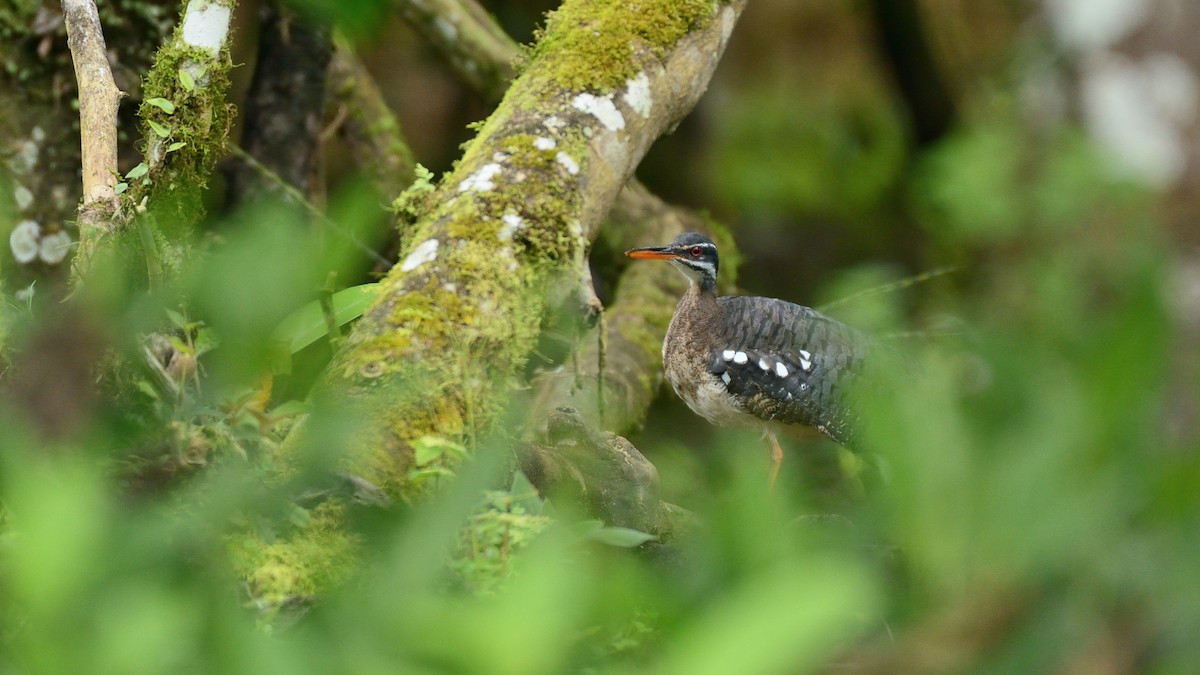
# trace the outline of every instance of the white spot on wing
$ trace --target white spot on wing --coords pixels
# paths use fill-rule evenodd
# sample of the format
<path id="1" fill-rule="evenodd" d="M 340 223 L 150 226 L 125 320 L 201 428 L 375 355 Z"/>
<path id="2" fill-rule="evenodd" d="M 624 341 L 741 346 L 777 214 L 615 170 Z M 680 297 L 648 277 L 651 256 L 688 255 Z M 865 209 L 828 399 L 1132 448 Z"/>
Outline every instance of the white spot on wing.
<path id="1" fill-rule="evenodd" d="M 788 370 L 785 365 L 781 362 L 777 362 L 775 366 L 775 370 L 777 375 L 782 378 L 786 378 L 788 375 Z"/>
<path id="2" fill-rule="evenodd" d="M 435 260 L 440 242 L 436 239 L 430 239 L 416 246 L 413 250 L 406 258 L 401 266 L 401 271 L 407 272 L 415 269 L 426 263 Z"/>
<path id="3" fill-rule="evenodd" d="M 733 359 L 735 355 L 735 350 L 725 350 L 722 352 L 722 356 L 725 361 L 729 361 Z"/>
<path id="4" fill-rule="evenodd" d="M 745 352 L 739 351 L 735 353 L 733 360 L 738 364 L 744 364 L 748 362 L 748 358 Z"/>
<path id="5" fill-rule="evenodd" d="M 771 368 L 770 366 L 764 358 L 759 358 L 758 364 L 761 369 L 768 372 Z"/>
<path id="6" fill-rule="evenodd" d="M 731 378 L 727 370 L 726 372 L 722 374 L 721 378 L 723 382 L 727 385 L 731 382 Z"/>
<path id="7" fill-rule="evenodd" d="M 800 365 L 804 371 L 811 371 L 812 363 L 809 359 L 802 357 L 800 361 Z"/>
<path id="8" fill-rule="evenodd" d="M 803 349 L 799 351 L 801 358 L 806 359 L 811 359 L 811 353 L 808 351 Z"/>

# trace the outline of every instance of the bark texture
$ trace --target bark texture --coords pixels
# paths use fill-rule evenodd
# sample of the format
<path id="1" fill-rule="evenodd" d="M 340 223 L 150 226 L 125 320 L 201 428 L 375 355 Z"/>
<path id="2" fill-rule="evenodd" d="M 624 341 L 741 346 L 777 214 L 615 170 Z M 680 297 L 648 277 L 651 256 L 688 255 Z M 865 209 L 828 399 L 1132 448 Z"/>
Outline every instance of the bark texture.
<path id="1" fill-rule="evenodd" d="M 79 119 L 83 199 L 78 213 L 79 241 L 76 271 L 85 268 L 94 255 L 104 237 L 118 227 L 118 201 L 115 189 L 118 181 L 117 130 L 118 107 L 122 94 L 116 86 L 108 60 L 106 47 L 97 9 L 92 0 L 63 0 L 64 19 L 78 87 Z"/>
<path id="2" fill-rule="evenodd" d="M 81 228 L 108 229 L 112 227 L 111 212 L 116 209 L 117 157 L 117 110 L 122 94 L 116 85 L 108 62 L 104 38 L 95 4 L 90 0 L 64 0 L 63 5 L 65 23 L 79 89 L 80 128 L 82 155 L 83 205 L 81 212 Z M 86 241 L 87 229 L 81 229 Z M 107 209 L 109 217 L 105 216 L 103 209 Z"/>

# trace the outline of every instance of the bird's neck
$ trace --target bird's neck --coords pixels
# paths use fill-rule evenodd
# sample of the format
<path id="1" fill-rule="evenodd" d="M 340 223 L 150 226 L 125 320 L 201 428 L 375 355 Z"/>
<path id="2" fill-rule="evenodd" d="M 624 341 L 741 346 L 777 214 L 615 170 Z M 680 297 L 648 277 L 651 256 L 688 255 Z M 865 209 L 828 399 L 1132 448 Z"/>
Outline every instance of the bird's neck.
<path id="1" fill-rule="evenodd" d="M 692 336 L 689 341 L 701 338 L 714 338 L 722 318 L 720 307 L 713 289 L 699 283 L 691 282 L 678 304 L 673 318 L 670 332 L 685 332 Z"/>

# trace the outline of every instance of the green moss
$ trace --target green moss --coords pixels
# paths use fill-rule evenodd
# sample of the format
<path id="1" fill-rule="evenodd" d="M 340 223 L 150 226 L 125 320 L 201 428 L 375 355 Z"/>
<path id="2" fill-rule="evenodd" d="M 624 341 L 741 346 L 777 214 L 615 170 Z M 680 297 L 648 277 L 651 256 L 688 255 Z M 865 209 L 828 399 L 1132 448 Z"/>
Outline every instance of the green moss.
<path id="1" fill-rule="evenodd" d="M 711 0 L 647 0 L 633 8 L 618 0 L 573 0 L 548 15 L 547 22 L 531 57 L 531 63 L 544 56 L 551 55 L 558 65 L 549 76 L 557 85 L 570 91 L 591 90 L 605 91 L 621 85 L 642 68 L 632 57 L 634 45 L 647 45 L 655 56 L 662 57 L 681 38 L 690 32 L 707 26 L 715 14 L 716 4 Z"/>
<path id="2" fill-rule="evenodd" d="M 261 608 L 274 609 L 293 601 L 311 598 L 347 578 L 356 565 L 361 542 L 356 535 L 351 534 L 346 522 L 346 505 L 330 499 L 310 511 L 307 523 L 289 537 L 268 543 L 253 535 L 235 545 L 233 559 L 240 576 L 245 579 L 252 598 Z"/>
<path id="3" fill-rule="evenodd" d="M 472 516 L 461 530 L 449 567 L 457 582 L 464 588 L 477 595 L 492 595 L 503 590 L 511 578 L 519 571 L 522 551 L 551 523 L 549 517 L 528 513 L 522 505 L 516 503 L 512 495 L 504 492 L 490 492 L 482 509 Z"/>
<path id="4" fill-rule="evenodd" d="M 159 50 L 154 67 L 147 76 L 144 85 L 145 98 L 138 112 L 145 124 L 144 136 L 152 139 L 159 137 L 151 123 L 170 133 L 161 141 L 165 144 L 180 143 L 186 144 L 163 156 L 161 164 L 171 169 L 167 180 L 168 187 L 189 186 L 203 186 L 212 168 L 224 152 L 224 144 L 232 119 L 232 107 L 224 101 L 229 85 L 229 56 L 224 52 L 215 60 L 206 50 L 186 46 L 177 38 Z M 189 87 L 181 81 L 180 71 L 189 64 L 206 64 L 202 82 Z M 170 113 L 144 101 L 160 97 L 174 104 L 174 111 Z M 161 182 L 160 178 L 152 174 L 152 178 Z M 152 165 L 152 172 L 161 167 Z"/>

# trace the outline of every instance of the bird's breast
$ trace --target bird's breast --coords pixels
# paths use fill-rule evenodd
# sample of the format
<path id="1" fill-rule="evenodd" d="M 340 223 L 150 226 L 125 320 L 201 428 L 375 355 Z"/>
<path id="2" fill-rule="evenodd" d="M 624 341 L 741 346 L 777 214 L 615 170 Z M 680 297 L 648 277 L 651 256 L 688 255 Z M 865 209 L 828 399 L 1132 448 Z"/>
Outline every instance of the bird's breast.
<path id="1" fill-rule="evenodd" d="M 664 346 L 664 374 L 676 393 L 692 411 L 718 426 L 737 427 L 757 427 L 757 420 L 746 412 L 741 404 L 728 390 L 724 382 L 709 371 L 706 355 L 708 351 L 700 345 L 686 345 L 680 343 L 681 337 L 669 331 Z"/>

